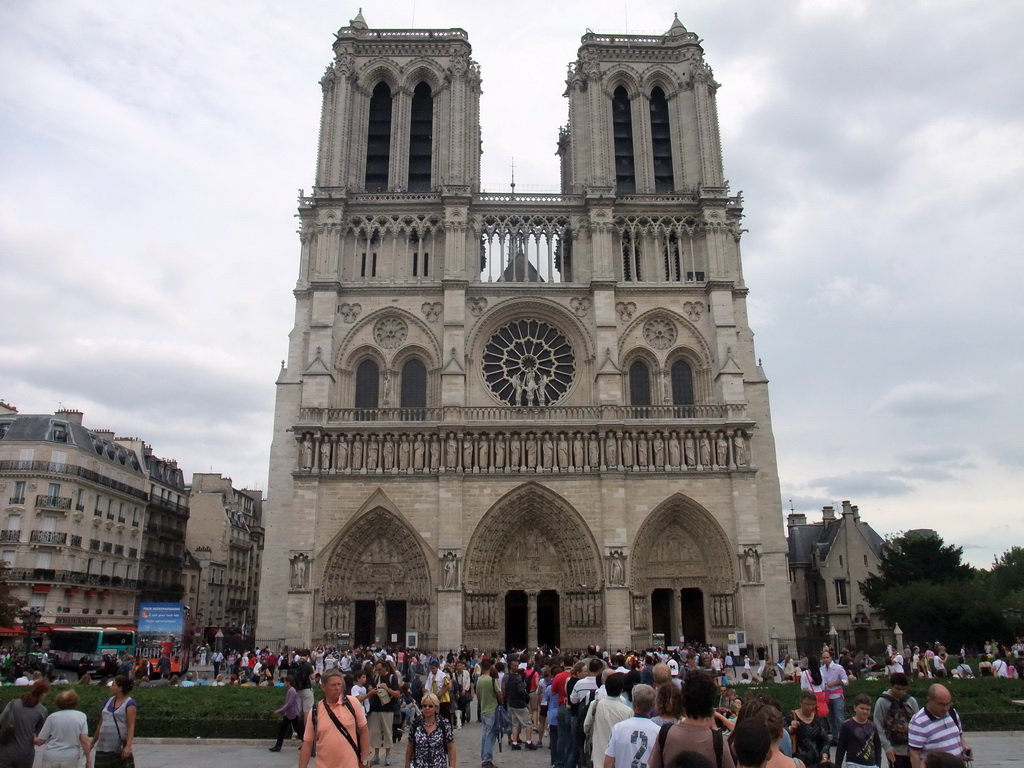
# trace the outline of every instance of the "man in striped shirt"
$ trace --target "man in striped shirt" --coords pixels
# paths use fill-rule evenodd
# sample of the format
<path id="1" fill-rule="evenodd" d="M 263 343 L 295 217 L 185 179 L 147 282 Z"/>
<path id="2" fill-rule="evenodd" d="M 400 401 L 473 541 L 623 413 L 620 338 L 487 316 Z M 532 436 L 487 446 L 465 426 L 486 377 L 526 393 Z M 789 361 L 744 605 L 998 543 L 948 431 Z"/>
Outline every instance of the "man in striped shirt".
<path id="1" fill-rule="evenodd" d="M 914 714 L 909 724 L 909 745 L 912 768 L 922 768 L 928 755 L 934 752 L 945 752 L 963 757 L 966 760 L 972 760 L 973 756 L 963 736 L 962 727 L 958 713 L 951 707 L 951 695 L 948 689 L 940 684 L 933 684 L 929 689 L 926 705 Z"/>

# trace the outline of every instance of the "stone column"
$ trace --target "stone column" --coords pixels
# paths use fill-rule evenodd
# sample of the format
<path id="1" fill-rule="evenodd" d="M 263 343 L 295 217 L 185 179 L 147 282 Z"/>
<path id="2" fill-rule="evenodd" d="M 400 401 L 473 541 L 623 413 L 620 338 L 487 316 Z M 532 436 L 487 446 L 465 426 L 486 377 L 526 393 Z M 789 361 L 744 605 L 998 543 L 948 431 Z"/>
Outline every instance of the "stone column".
<path id="1" fill-rule="evenodd" d="M 386 604 L 382 598 L 378 598 L 375 604 L 375 628 L 374 632 L 376 641 L 383 643 L 387 642 L 386 631 Z"/>
<path id="2" fill-rule="evenodd" d="M 673 588 L 670 603 L 670 625 L 673 629 L 674 636 L 672 639 L 674 644 L 678 645 L 682 643 L 683 638 L 682 623 L 682 606 L 681 602 L 682 590 Z"/>
<path id="3" fill-rule="evenodd" d="M 538 621 L 538 590 L 527 590 L 528 602 L 528 640 L 529 646 L 528 650 L 539 648 Z"/>

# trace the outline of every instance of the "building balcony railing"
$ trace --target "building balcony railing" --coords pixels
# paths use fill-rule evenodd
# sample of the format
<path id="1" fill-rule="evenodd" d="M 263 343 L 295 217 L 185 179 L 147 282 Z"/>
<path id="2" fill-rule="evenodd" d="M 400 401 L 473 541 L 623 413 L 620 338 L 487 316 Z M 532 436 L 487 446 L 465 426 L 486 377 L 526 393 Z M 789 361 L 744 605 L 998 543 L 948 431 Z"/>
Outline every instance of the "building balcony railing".
<path id="1" fill-rule="evenodd" d="M 72 498 L 68 497 L 41 495 L 37 495 L 35 505 L 42 508 L 62 510 L 71 510 Z"/>
<path id="2" fill-rule="evenodd" d="M 71 535 L 71 546 L 76 547 L 81 547 L 83 539 L 81 535 Z"/>
<path id="3" fill-rule="evenodd" d="M 20 496 L 13 496 L 9 498 L 9 504 L 14 505 L 22 505 L 25 503 L 25 499 L 24 495 Z"/>
<path id="4" fill-rule="evenodd" d="M 164 525 L 147 521 L 145 528 L 146 532 L 151 534 L 168 537 L 177 540 L 184 541 L 185 537 L 185 532 L 173 526 Z"/>
<path id="5" fill-rule="evenodd" d="M 153 550 L 144 550 L 142 559 L 143 563 L 164 564 L 171 566 L 181 567 L 183 559 L 181 556 L 176 556 L 172 554 L 166 554 L 157 552 Z"/>
<path id="6" fill-rule="evenodd" d="M 115 490 L 121 493 L 144 501 L 148 500 L 148 494 L 144 491 L 127 484 L 115 480 L 83 467 L 69 464 L 40 461 L 0 460 L 0 472 L 7 472 L 21 474 L 31 474 L 36 473 L 78 477 L 98 485 Z"/>
<path id="7" fill-rule="evenodd" d="M 78 571 L 59 570 L 39 568 L 14 568 L 7 571 L 7 577 L 9 581 L 27 582 L 43 582 L 112 588 L 128 590 L 138 590 L 138 580 L 97 574 L 88 574 Z"/>
<path id="8" fill-rule="evenodd" d="M 3 530 L 0 530 L 0 543 L 7 542 L 19 542 L 21 537 L 21 531 L 18 529 L 7 529 Z"/>
<path id="9" fill-rule="evenodd" d="M 150 504 L 159 507 L 164 510 L 170 511 L 188 519 L 189 515 L 189 508 L 174 501 L 169 499 L 156 496 L 151 496 L 150 500 Z"/>
<path id="10" fill-rule="evenodd" d="M 343 418 L 358 411 L 306 409 L 299 416 L 312 420 L 294 427 L 297 443 L 296 473 L 345 474 L 423 474 L 446 473 L 477 474 L 615 472 L 723 472 L 752 469 L 750 443 L 753 426 L 742 405 L 697 405 L 693 406 L 468 408 L 458 409 L 467 420 L 457 425 L 443 421 L 429 425 L 347 421 Z M 323 420 L 316 427 L 310 426 L 314 415 Z"/>
<path id="11" fill-rule="evenodd" d="M 60 532 L 37 530 L 31 530 L 29 542 L 40 544 L 65 545 L 67 542 L 68 533 L 64 532 Z"/>
<path id="12" fill-rule="evenodd" d="M 302 408 L 299 415 L 299 425 L 322 426 L 337 424 L 356 424 L 366 422 L 404 424 L 412 422 L 436 423 L 455 422 L 468 425 L 499 422 L 511 425 L 537 423 L 601 425 L 608 422 L 719 423 L 743 421 L 747 420 L 745 404 L 712 405 L 697 405 L 628 406 L 624 405 L 572 406 L 452 406 L 432 408 L 387 408 L 367 409 L 345 408 L 336 409 Z"/>

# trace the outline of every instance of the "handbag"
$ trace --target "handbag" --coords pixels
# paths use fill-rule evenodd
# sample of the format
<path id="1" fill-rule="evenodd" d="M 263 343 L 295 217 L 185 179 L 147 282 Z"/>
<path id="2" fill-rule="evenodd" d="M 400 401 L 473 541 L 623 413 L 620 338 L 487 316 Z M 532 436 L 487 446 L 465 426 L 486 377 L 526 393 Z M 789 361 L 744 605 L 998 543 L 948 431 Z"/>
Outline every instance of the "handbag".
<path id="1" fill-rule="evenodd" d="M 820 717 L 827 717 L 829 713 L 828 696 L 824 691 L 814 691 L 816 702 L 815 714 Z"/>

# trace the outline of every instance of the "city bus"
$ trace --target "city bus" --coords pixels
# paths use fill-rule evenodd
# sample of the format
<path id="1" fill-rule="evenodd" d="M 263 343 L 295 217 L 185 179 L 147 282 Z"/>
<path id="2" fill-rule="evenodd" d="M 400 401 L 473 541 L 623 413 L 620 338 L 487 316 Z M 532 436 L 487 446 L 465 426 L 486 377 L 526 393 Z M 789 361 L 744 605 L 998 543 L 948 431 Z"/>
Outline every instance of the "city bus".
<path id="1" fill-rule="evenodd" d="M 54 628 L 50 633 L 50 651 L 56 666 L 67 668 L 74 668 L 85 654 L 107 654 L 118 655 L 126 651 L 134 652 L 136 644 L 136 632 L 132 629 L 89 627 L 70 627 L 68 628 Z"/>

